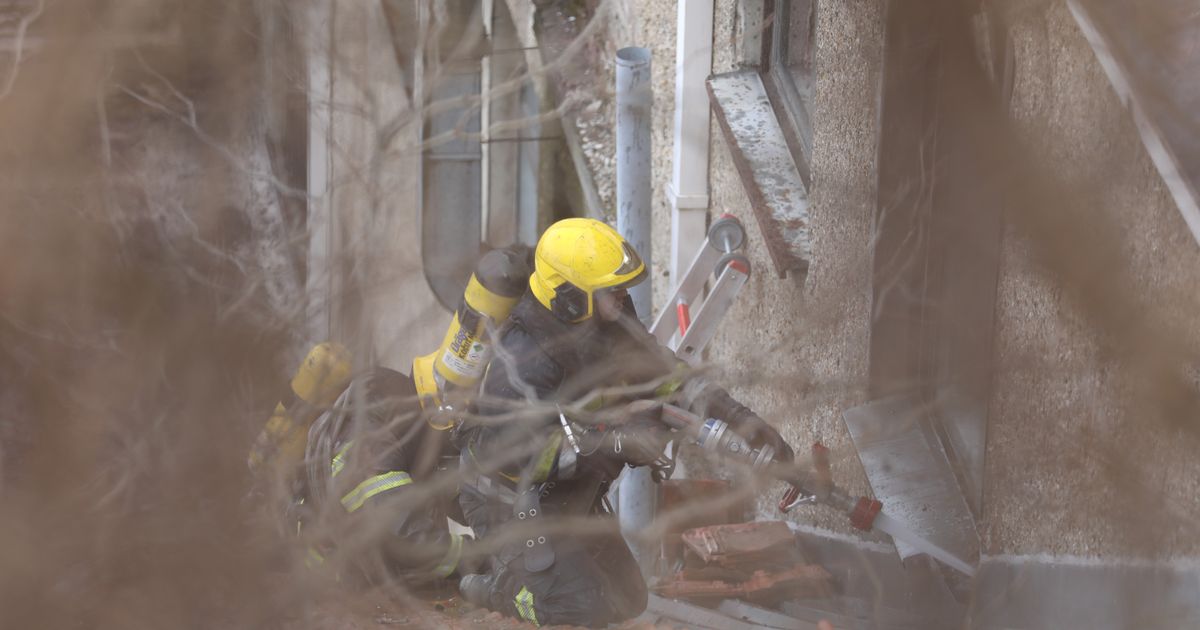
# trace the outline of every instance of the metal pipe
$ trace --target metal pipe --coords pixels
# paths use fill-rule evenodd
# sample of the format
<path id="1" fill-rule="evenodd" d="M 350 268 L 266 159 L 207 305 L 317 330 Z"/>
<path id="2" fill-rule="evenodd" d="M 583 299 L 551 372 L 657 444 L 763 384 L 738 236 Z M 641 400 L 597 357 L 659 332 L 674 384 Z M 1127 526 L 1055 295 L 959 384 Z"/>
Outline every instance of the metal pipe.
<path id="1" fill-rule="evenodd" d="M 651 127 L 652 120 L 651 54 L 648 48 L 626 47 L 616 53 L 616 93 L 617 115 L 616 133 L 617 229 L 641 256 L 648 269 L 652 270 L 651 227 Z M 618 516 L 622 531 L 645 576 L 653 572 L 655 544 L 637 537 L 653 522 L 657 502 L 656 489 L 647 466 L 626 470 L 619 487 L 618 498 Z M 654 274 L 650 272 L 646 281 L 633 288 L 630 293 L 639 317 L 647 324 L 652 316 L 652 283 Z"/>
<path id="2" fill-rule="evenodd" d="M 328 104 L 334 102 L 331 68 L 336 39 L 333 35 L 333 4 L 328 1 L 311 2 L 306 13 L 305 32 L 307 56 L 308 102 L 307 221 L 309 240 L 305 294 L 307 300 L 305 313 L 309 339 L 333 339 L 332 296 L 336 293 L 333 284 L 335 257 L 333 246 L 335 229 L 331 198 L 333 159 L 330 149 L 333 143 L 334 114 Z"/>
<path id="3" fill-rule="evenodd" d="M 479 240 L 482 244 L 491 242 L 490 236 L 491 212 L 491 162 L 490 131 L 492 116 L 493 98 L 490 94 L 492 81 L 492 60 L 490 55 L 483 55 L 480 61 L 480 88 L 482 97 L 480 105 L 480 150 L 479 154 L 480 164 L 480 209 L 481 215 Z M 493 0 L 483 0 L 480 7 L 485 41 L 494 41 L 493 26 Z"/>
<path id="4" fill-rule="evenodd" d="M 652 268 L 653 255 L 651 247 L 651 179 L 652 131 L 651 53 L 648 48 L 628 47 L 616 52 L 616 98 L 617 110 L 616 139 L 617 229 L 642 258 L 648 269 Z M 646 281 L 631 289 L 630 293 L 639 317 L 648 325 L 652 312 L 651 300 L 653 276 L 652 272 Z"/>

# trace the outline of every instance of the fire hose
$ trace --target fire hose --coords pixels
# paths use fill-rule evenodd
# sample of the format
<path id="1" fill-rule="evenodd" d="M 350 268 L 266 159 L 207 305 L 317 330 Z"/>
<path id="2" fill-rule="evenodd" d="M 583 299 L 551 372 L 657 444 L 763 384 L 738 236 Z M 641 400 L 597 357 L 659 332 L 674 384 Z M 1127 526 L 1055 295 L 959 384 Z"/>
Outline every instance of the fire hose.
<path id="1" fill-rule="evenodd" d="M 864 496 L 854 497 L 833 483 L 829 458 L 829 449 L 817 442 L 812 447 L 813 468 L 809 470 L 777 459 L 773 448 L 768 445 L 755 448 L 732 430 L 726 422 L 713 418 L 705 419 L 676 406 L 663 405 L 662 421 L 670 428 L 692 438 L 704 452 L 718 457 L 741 462 L 763 475 L 786 482 L 790 486 L 777 505 L 784 514 L 800 504 L 817 503 L 827 505 L 847 515 L 852 526 L 863 531 L 877 530 L 910 544 L 949 566 L 967 575 L 974 575 L 974 567 L 958 556 L 909 530 L 896 520 L 883 513 L 881 502 Z"/>
<path id="2" fill-rule="evenodd" d="M 815 502 L 828 505 L 846 514 L 855 528 L 870 531 L 883 505 L 879 501 L 864 497 L 853 497 L 833 483 L 827 448 L 819 443 L 813 445 L 813 468 L 810 472 L 792 464 L 777 461 L 773 447 L 767 445 L 757 448 L 751 447 L 747 441 L 733 431 L 726 422 L 713 418 L 704 419 L 681 408 L 671 405 L 663 405 L 662 420 L 672 429 L 694 437 L 696 444 L 707 453 L 746 464 L 754 471 L 788 483 L 790 487 L 778 503 L 780 511 L 786 513 L 798 505 Z"/>

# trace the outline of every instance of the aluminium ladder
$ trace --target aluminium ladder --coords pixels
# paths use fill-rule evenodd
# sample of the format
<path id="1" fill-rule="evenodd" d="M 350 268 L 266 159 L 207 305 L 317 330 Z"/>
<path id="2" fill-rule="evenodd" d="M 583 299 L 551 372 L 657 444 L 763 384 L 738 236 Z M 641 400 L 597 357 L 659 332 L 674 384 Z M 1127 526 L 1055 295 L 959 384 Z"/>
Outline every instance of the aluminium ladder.
<path id="1" fill-rule="evenodd" d="M 745 243 L 745 229 L 733 215 L 723 214 L 709 229 L 705 240 L 664 308 L 649 330 L 659 341 L 676 353 L 677 357 L 691 365 L 698 363 L 704 349 L 714 336 L 722 320 L 739 292 L 748 280 L 751 270 L 749 259 L 740 252 Z M 693 307 L 701 298 L 704 287 L 710 275 L 715 275 L 716 281 L 707 297 L 702 300 L 692 316 Z"/>

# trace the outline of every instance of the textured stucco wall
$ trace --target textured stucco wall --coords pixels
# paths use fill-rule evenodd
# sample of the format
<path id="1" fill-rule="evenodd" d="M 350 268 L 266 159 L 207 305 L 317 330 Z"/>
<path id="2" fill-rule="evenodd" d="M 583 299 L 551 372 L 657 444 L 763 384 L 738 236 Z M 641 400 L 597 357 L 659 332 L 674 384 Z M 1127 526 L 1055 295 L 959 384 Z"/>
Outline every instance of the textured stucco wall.
<path id="1" fill-rule="evenodd" d="M 710 168 L 713 212 L 731 212 L 743 220 L 751 235 L 749 251 L 755 273 L 731 314 L 728 329 L 713 344 L 709 360 L 730 372 L 732 392 L 777 426 L 798 451 L 819 440 L 833 449 L 834 476 L 852 492 L 865 493 L 868 487 L 840 417 L 843 409 L 861 403 L 866 382 L 871 259 L 869 253 L 874 195 L 878 80 L 882 58 L 882 6 L 878 3 L 822 3 L 818 9 L 815 62 L 817 77 L 813 115 L 814 149 L 810 206 L 813 259 L 805 281 L 779 279 L 770 261 L 721 132 L 713 125 L 713 159 Z M 736 2 L 722 0 L 717 3 L 714 73 L 733 70 L 734 50 L 742 35 L 734 31 Z M 845 531 L 844 518 L 823 507 L 805 507 L 796 511 L 794 519 Z M 760 501 L 760 510 L 773 515 L 778 491 Z"/>
<path id="2" fill-rule="evenodd" d="M 1033 259 L 1030 236 L 1011 229 L 1005 236 L 997 300 L 994 392 L 990 416 L 982 533 L 985 550 L 995 553 L 1054 553 L 1151 556 L 1200 552 L 1197 497 L 1200 492 L 1200 461 L 1195 457 L 1196 429 L 1171 428 L 1155 419 L 1131 394 L 1136 375 L 1128 363 L 1107 350 L 1112 342 L 1095 331 L 1094 320 L 1107 314 L 1082 311 L 1062 288 L 1072 279 L 1048 276 Z M 1097 216 L 1114 222 L 1124 236 L 1119 251 L 1111 252 L 1115 262 L 1133 275 L 1136 288 L 1125 297 L 1178 333 L 1178 344 L 1196 349 L 1200 334 L 1195 322 L 1200 309 L 1200 251 L 1141 144 L 1130 116 L 1117 97 L 1063 1 L 1016 2 L 1011 9 L 1016 67 L 1012 112 L 1019 131 L 1065 183 L 1098 192 Z M 1086 223 L 1072 239 L 1053 245 L 1069 248 L 1091 238 Z"/>
<path id="3" fill-rule="evenodd" d="M 1091 317 L 1073 305 L 1062 286 L 1071 279 L 1050 277 L 1035 258 L 1027 236 L 1009 227 L 1004 239 L 997 303 L 994 392 L 990 412 L 984 509 L 979 525 L 985 554 L 1058 553 L 1110 556 L 1196 553 L 1200 546 L 1198 495 L 1200 480 L 1194 430 L 1167 427 L 1140 414 L 1129 394 L 1135 375 L 1106 349 Z M 748 251 L 756 271 L 710 349 L 709 362 L 721 371 L 732 392 L 778 426 L 796 446 L 820 440 L 835 449 L 835 477 L 856 493 L 868 488 L 839 415 L 844 409 L 864 402 L 870 301 L 870 241 L 875 200 L 878 97 L 883 47 L 883 2 L 820 2 L 818 10 L 812 209 L 813 263 L 804 285 L 775 277 L 720 130 L 712 126 L 711 212 L 734 212 L 751 229 Z M 1004 7 L 1014 29 L 1016 68 L 1012 111 L 1019 130 L 1065 181 L 1095 185 L 1104 202 L 1094 210 L 1114 219 L 1126 238 L 1118 255 L 1136 278 L 1137 290 L 1130 296 L 1179 332 L 1180 343 L 1196 347 L 1200 331 L 1193 323 L 1200 306 L 1200 252 L 1143 149 L 1130 118 L 1115 95 L 1063 1 L 1029 0 Z M 655 255 L 669 250 L 669 207 L 662 193 L 669 180 L 673 49 L 675 1 L 638 3 L 637 35 L 655 52 Z M 713 73 L 734 70 L 738 0 L 715 1 Z M 821 508 L 804 508 L 793 518 L 845 532 L 842 519 Z M 659 306 L 667 288 L 661 284 L 655 292 Z M 774 509 L 764 500 L 759 508 L 769 515 Z"/>
<path id="4" fill-rule="evenodd" d="M 732 393 L 778 427 L 801 451 L 818 439 L 834 449 L 834 475 L 852 491 L 867 492 L 866 482 L 839 416 L 843 409 L 860 403 L 865 389 L 870 285 L 870 230 L 875 187 L 876 105 L 882 46 L 882 5 L 872 2 L 823 4 L 818 12 L 817 64 L 812 205 L 814 260 L 806 281 L 777 278 L 716 120 L 711 125 L 710 208 L 712 215 L 729 212 L 741 218 L 750 233 L 747 251 L 755 271 L 710 347 L 708 362 Z M 650 46 L 655 56 L 655 258 L 664 271 L 669 248 L 670 206 L 664 192 L 670 180 L 676 2 L 664 1 L 639 4 L 640 45 Z M 737 0 L 715 1 L 713 73 L 733 71 L 741 35 L 737 30 Z M 793 518 L 845 531 L 841 518 L 824 508 L 800 508 Z M 764 515 L 775 515 L 776 488 L 759 503 Z M 656 305 L 660 306 L 668 289 L 662 271 L 656 278 Z"/>

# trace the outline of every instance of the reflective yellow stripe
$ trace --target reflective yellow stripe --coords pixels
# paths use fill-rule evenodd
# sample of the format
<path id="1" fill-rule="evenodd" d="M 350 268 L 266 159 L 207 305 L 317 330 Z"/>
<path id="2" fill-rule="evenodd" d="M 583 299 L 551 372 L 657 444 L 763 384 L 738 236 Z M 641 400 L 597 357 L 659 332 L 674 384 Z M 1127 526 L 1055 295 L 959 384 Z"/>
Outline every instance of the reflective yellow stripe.
<path id="1" fill-rule="evenodd" d="M 655 396 L 661 398 L 669 397 L 681 388 L 685 380 L 680 376 L 676 376 L 664 382 L 657 387 L 654 392 Z"/>
<path id="2" fill-rule="evenodd" d="M 537 464 L 533 470 L 531 482 L 540 483 L 546 481 L 556 460 L 558 453 L 564 435 L 561 431 L 557 431 L 540 454 Z"/>
<path id="3" fill-rule="evenodd" d="M 456 569 L 462 554 L 463 546 L 463 538 L 460 534 L 451 533 L 452 538 L 450 547 L 442 561 L 433 571 L 434 575 L 439 578 L 444 578 L 448 576 Z"/>
<path id="4" fill-rule="evenodd" d="M 412 481 L 408 474 L 402 471 L 391 471 L 367 479 L 341 498 L 341 503 L 348 512 L 355 512 L 364 505 L 366 501 L 386 491 L 410 484 Z"/>
<path id="5" fill-rule="evenodd" d="M 314 569 L 324 564 L 325 559 L 314 547 L 308 547 L 305 562 L 307 568 Z"/>
<path id="6" fill-rule="evenodd" d="M 336 477 L 343 469 L 345 465 L 346 454 L 353 444 L 353 439 L 344 445 L 335 455 L 331 463 L 331 476 Z"/>
<path id="7" fill-rule="evenodd" d="M 499 474 L 503 477 L 514 483 L 519 483 L 520 479 L 519 475 L 511 475 L 500 470 L 498 474 Z"/>
<path id="8" fill-rule="evenodd" d="M 520 617 L 536 625 L 541 626 L 537 619 L 534 607 L 534 596 L 524 585 L 520 592 L 515 596 L 514 600 L 517 611 Z"/>
<path id="9" fill-rule="evenodd" d="M 472 448 L 468 445 L 467 449 L 473 463 L 477 466 L 482 467 L 477 457 Z M 515 483 L 519 481 L 519 477 L 510 475 L 502 471 L 497 471 L 501 476 Z"/>

